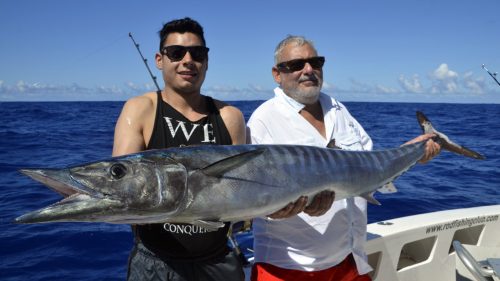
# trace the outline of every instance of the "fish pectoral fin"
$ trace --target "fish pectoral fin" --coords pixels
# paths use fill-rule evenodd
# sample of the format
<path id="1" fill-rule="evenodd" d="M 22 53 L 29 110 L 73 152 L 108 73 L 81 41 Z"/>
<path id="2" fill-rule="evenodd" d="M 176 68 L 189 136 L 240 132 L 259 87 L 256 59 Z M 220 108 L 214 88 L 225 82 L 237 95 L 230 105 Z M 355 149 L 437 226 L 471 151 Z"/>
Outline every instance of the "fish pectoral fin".
<path id="1" fill-rule="evenodd" d="M 210 231 L 215 231 L 225 226 L 225 223 L 220 221 L 212 221 L 196 220 L 196 221 L 189 223 L 206 229 Z"/>
<path id="2" fill-rule="evenodd" d="M 360 197 L 364 198 L 366 200 L 370 203 L 376 205 L 380 205 L 382 204 L 373 197 L 374 192 L 368 192 L 370 193 L 365 193 L 360 195 Z"/>
<path id="3" fill-rule="evenodd" d="M 386 184 L 385 185 L 378 189 L 376 190 L 379 191 L 380 193 L 387 194 L 396 193 L 398 191 L 394 184 L 391 182 L 390 182 Z"/>
<path id="4" fill-rule="evenodd" d="M 210 176 L 217 177 L 221 177 L 227 172 L 237 168 L 252 160 L 256 157 L 262 154 L 266 149 L 264 148 L 260 148 L 248 151 L 235 155 L 228 157 L 213 163 L 199 170 L 205 174 L 205 175 Z"/>

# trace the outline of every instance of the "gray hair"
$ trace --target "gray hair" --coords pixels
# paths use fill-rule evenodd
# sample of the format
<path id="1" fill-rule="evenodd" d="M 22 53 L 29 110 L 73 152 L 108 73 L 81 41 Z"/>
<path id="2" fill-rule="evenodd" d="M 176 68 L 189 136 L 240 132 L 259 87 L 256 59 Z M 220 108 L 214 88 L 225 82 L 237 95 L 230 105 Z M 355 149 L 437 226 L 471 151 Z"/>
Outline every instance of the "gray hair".
<path id="1" fill-rule="evenodd" d="M 314 50 L 315 48 L 313 42 L 309 40 L 302 36 L 287 35 L 287 37 L 280 42 L 277 46 L 275 50 L 274 57 L 274 61 L 275 65 L 279 63 L 280 61 L 280 57 L 283 50 L 287 45 L 292 44 L 296 45 L 297 46 L 310 45 Z"/>

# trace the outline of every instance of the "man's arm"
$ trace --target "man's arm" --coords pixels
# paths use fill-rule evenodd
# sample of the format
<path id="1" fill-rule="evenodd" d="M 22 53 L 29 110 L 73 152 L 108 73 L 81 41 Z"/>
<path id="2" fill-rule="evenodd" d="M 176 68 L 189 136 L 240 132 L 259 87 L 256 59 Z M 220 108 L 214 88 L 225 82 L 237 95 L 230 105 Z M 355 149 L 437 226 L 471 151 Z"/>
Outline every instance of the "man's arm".
<path id="1" fill-rule="evenodd" d="M 414 143 L 423 141 L 427 141 L 424 156 L 418 162 L 423 164 L 426 163 L 432 159 L 439 154 L 441 147 L 438 143 L 434 142 L 431 138 L 435 136 L 434 134 L 423 134 L 409 141 L 402 145 L 406 145 Z"/>
<path id="2" fill-rule="evenodd" d="M 224 105 L 219 110 L 220 114 L 229 133 L 232 140 L 232 145 L 241 144 L 246 144 L 246 127 L 244 117 L 241 111 L 234 106 Z"/>
<path id="3" fill-rule="evenodd" d="M 144 130 L 146 123 L 151 120 L 151 115 L 154 115 L 154 107 L 153 102 L 148 96 L 139 96 L 131 99 L 126 102 L 116 123 L 114 137 L 113 149 L 112 156 L 119 156 L 127 154 L 139 152 L 145 149 L 146 145 L 146 141 L 144 135 Z"/>

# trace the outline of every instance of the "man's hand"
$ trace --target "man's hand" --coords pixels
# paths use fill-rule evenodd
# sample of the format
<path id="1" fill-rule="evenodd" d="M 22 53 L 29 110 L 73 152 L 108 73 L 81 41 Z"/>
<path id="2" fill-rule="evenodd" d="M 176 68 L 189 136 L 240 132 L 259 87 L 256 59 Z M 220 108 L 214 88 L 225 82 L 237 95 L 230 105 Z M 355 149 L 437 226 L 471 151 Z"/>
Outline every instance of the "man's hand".
<path id="1" fill-rule="evenodd" d="M 309 197 L 305 196 L 300 197 L 297 201 L 290 203 L 285 207 L 270 215 L 268 217 L 272 219 L 281 219 L 290 217 L 298 214 L 303 211 L 311 216 L 320 216 L 326 213 L 330 208 L 333 203 L 335 197 L 335 193 L 331 191 L 323 191 L 315 196 L 312 202 L 307 206 L 308 198 Z"/>
<path id="2" fill-rule="evenodd" d="M 281 219 L 290 217 L 296 215 L 304 210 L 308 201 L 308 197 L 306 196 L 301 196 L 297 201 L 289 203 L 288 205 L 272 214 L 268 215 L 269 218 L 274 219 Z"/>
<path id="3" fill-rule="evenodd" d="M 406 145 L 414 143 L 423 141 L 427 141 L 425 149 L 425 153 L 423 157 L 419 160 L 420 161 L 418 162 L 423 164 L 429 161 L 433 158 L 438 155 L 441 149 L 441 147 L 438 143 L 434 142 L 431 138 L 435 136 L 434 134 L 425 134 L 417 137 L 409 141 L 402 145 Z"/>
<path id="4" fill-rule="evenodd" d="M 331 191 L 323 191 L 315 196 L 312 201 L 304 210 L 304 212 L 311 216 L 320 216 L 324 214 L 330 209 L 332 204 L 333 204 L 335 197 L 335 192 Z"/>

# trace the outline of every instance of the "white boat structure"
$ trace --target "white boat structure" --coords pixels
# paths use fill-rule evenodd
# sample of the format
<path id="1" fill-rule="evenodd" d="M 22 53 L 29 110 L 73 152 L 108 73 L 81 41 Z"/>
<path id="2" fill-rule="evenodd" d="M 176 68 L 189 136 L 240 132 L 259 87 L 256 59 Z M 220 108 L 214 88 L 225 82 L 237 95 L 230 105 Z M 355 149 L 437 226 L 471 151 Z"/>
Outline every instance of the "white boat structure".
<path id="1" fill-rule="evenodd" d="M 374 281 L 500 281 L 500 205 L 485 206 L 442 211 L 398 218 L 369 224 L 365 251 L 368 256 L 368 262 L 374 270 L 370 274 Z M 249 257 L 249 264 L 244 268 L 249 281 L 250 268 L 254 257 Z"/>
<path id="2" fill-rule="evenodd" d="M 374 281 L 425 281 L 500 280 L 500 205 L 488 206 L 441 211 L 399 218 L 382 222 L 373 223 L 368 225 L 368 236 L 365 248 L 369 263 L 374 270 L 370 273 Z"/>
<path id="3" fill-rule="evenodd" d="M 487 206 L 440 211 L 405 217 L 369 224 L 367 229 L 368 235 L 365 250 L 368 256 L 368 261 L 374 270 L 370 274 L 374 281 L 492 281 L 500 281 L 500 205 Z M 249 277 L 249 267 L 246 267 L 247 281 Z"/>

